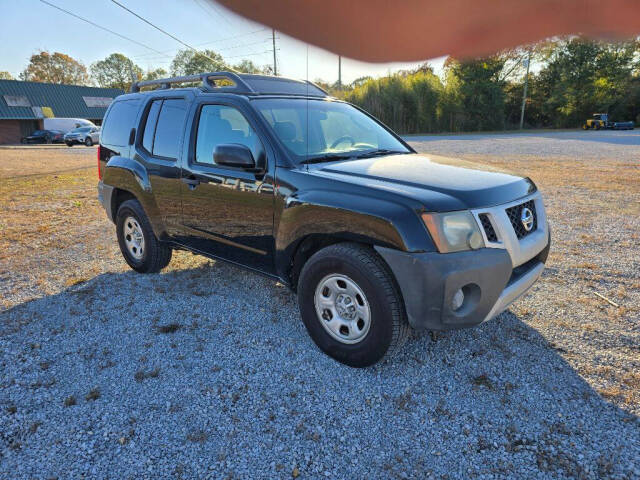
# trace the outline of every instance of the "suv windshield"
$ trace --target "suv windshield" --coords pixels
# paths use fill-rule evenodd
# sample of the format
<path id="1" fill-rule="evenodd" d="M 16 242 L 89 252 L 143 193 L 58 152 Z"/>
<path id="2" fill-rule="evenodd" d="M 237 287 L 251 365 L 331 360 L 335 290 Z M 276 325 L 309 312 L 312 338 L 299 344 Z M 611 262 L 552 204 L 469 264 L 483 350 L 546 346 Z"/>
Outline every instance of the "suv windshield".
<path id="1" fill-rule="evenodd" d="M 335 101 L 298 99 L 275 99 L 255 99 L 255 105 L 273 129 L 277 136 L 298 163 L 311 163 L 336 159 L 354 158 L 385 153 L 409 153 L 408 149 L 388 131 L 374 120 L 349 104 Z"/>
<path id="2" fill-rule="evenodd" d="M 81 128 L 76 128 L 71 131 L 71 133 L 76 133 L 87 132 L 92 128 L 90 127 L 79 127 Z"/>

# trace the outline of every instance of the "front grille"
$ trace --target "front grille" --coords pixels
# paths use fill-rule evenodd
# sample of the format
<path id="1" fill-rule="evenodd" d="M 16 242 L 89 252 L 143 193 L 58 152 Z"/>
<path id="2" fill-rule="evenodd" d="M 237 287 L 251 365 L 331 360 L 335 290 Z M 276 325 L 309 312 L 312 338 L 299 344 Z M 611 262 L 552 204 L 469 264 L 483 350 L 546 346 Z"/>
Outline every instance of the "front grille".
<path id="1" fill-rule="evenodd" d="M 488 241 L 491 242 L 497 242 L 497 236 L 492 224 L 489 219 L 487 214 L 480 214 L 478 216 L 480 220 Z"/>
<path id="2" fill-rule="evenodd" d="M 537 228 L 537 217 L 534 200 L 531 200 L 522 204 L 511 207 L 505 210 L 513 227 L 517 237 L 520 239 L 535 231 Z M 530 230 L 527 230 L 522 220 L 522 212 L 526 207 L 532 212 L 533 220 Z"/>

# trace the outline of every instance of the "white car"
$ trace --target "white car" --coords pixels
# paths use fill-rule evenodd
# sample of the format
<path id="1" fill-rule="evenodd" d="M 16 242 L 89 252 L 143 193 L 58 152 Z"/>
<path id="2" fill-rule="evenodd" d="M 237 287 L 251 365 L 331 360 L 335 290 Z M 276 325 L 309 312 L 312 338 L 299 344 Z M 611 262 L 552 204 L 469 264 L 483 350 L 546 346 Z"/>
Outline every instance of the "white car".
<path id="1" fill-rule="evenodd" d="M 91 127 L 87 126 L 74 129 L 64 135 L 64 141 L 67 146 L 71 147 L 75 144 L 83 144 L 87 146 L 91 146 L 99 142 L 100 131 L 100 127 Z"/>

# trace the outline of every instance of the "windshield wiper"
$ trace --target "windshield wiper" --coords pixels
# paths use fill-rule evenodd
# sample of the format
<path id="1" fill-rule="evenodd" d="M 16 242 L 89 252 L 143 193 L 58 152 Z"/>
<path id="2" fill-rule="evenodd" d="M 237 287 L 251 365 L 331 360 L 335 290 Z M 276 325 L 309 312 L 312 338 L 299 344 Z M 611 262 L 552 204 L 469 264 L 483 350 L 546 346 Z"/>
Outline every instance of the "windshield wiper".
<path id="1" fill-rule="evenodd" d="M 346 155 L 348 154 L 324 154 L 326 155 L 321 155 L 313 157 L 308 158 L 304 160 L 300 161 L 300 164 L 310 164 L 328 162 L 339 160 L 350 159 L 355 158 L 353 154 Z"/>
<path id="2" fill-rule="evenodd" d="M 399 154 L 408 153 L 406 152 L 398 151 L 396 150 L 382 149 L 378 149 L 376 150 L 364 152 L 356 157 L 359 158 L 365 158 L 384 155 L 395 154 Z"/>

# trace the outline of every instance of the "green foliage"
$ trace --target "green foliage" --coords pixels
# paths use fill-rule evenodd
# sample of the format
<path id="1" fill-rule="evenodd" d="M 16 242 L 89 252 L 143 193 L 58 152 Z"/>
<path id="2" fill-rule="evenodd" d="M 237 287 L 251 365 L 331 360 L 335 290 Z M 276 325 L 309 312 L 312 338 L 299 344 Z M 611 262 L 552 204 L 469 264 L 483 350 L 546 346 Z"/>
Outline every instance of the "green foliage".
<path id="1" fill-rule="evenodd" d="M 579 38 L 558 42 L 548 57 L 546 65 L 535 78 L 533 84 L 540 92 L 532 93 L 540 107 L 542 124 L 558 127 L 577 127 L 595 112 L 608 112 L 613 116 L 624 115 L 628 109 L 624 107 L 634 78 L 634 70 L 636 66 L 635 53 L 637 49 L 637 43 L 605 43 L 589 41 Z"/>
<path id="2" fill-rule="evenodd" d="M 250 60 L 244 59 L 241 62 L 233 66 L 233 69 L 237 71 L 237 72 L 259 74 L 271 74 L 272 70 L 272 67 L 266 66 L 260 67 Z"/>
<path id="3" fill-rule="evenodd" d="M 168 77 L 168 73 L 165 69 L 161 68 L 147 70 L 143 76 L 143 80 L 155 80 L 160 78 L 164 78 Z"/>
<path id="4" fill-rule="evenodd" d="M 344 98 L 348 101 L 360 106 L 396 130 L 405 133 L 430 132 L 438 131 L 438 120 L 439 100 L 442 95 L 443 87 L 438 77 L 430 71 L 421 71 L 406 75 L 398 74 L 378 79 L 369 79 L 352 84 L 353 88 L 344 92 Z"/>
<path id="5" fill-rule="evenodd" d="M 141 68 L 133 63 L 129 58 L 120 53 L 112 53 L 103 60 L 98 61 L 91 65 L 91 74 L 93 79 L 99 86 L 107 88 L 119 88 L 128 91 L 134 79 L 139 82 L 143 77 L 143 73 Z"/>
<path id="6" fill-rule="evenodd" d="M 640 120 L 640 50 L 638 42 L 612 43 L 588 41 L 581 38 L 569 38 L 552 41 L 530 47 L 503 52 L 494 56 L 461 62 L 450 58 L 446 63 L 441 81 L 426 64 L 413 71 L 407 71 L 379 79 L 362 78 L 355 81 L 344 91 L 336 91 L 333 86 L 327 85 L 331 94 L 351 102 L 369 111 L 397 131 L 404 133 L 450 131 L 475 131 L 517 128 L 519 124 L 526 67 L 525 59 L 530 56 L 538 65 L 529 75 L 524 124 L 529 127 L 577 128 L 595 112 L 608 112 L 613 120 Z"/>
<path id="7" fill-rule="evenodd" d="M 226 65 L 221 55 L 211 50 L 204 50 L 197 52 L 186 49 L 178 52 L 171 63 L 171 74 L 175 76 L 181 76 L 192 75 L 201 73 L 218 71 L 226 69 Z"/>
<path id="8" fill-rule="evenodd" d="M 7 80 L 14 80 L 14 77 L 7 71 L 0 71 L 0 79 Z"/>
<path id="9" fill-rule="evenodd" d="M 88 84 L 89 80 L 86 67 L 81 63 L 69 56 L 59 52 L 50 53 L 47 51 L 43 50 L 31 56 L 28 66 L 20 75 L 20 80 L 61 84 L 84 85 Z"/>

